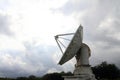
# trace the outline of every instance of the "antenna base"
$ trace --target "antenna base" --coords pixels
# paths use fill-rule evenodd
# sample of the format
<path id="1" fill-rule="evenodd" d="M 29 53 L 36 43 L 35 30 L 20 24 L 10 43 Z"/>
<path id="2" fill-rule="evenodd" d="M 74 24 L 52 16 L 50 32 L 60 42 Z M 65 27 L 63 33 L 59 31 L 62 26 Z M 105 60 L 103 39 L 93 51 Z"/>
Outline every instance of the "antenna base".
<path id="1" fill-rule="evenodd" d="M 75 69 L 73 73 L 75 77 L 76 75 L 77 77 L 73 80 L 76 80 L 76 78 L 80 78 L 79 79 L 80 80 L 96 80 L 91 68 L 91 66 L 89 64 L 90 50 L 90 48 L 88 47 L 89 46 L 84 43 L 82 43 L 82 45 L 78 52 L 77 53 L 75 57 L 76 57 L 76 61 L 77 61 L 75 65 Z M 87 78 L 88 79 L 86 79 L 86 78 Z M 77 80 L 78 80 L 78 79 L 77 79 Z"/>
<path id="2" fill-rule="evenodd" d="M 75 67 L 74 75 L 72 76 L 63 76 L 64 78 L 64 80 L 96 80 L 95 76 L 92 72 L 90 65 L 83 65 L 85 66 L 80 66 L 76 68 Z"/>

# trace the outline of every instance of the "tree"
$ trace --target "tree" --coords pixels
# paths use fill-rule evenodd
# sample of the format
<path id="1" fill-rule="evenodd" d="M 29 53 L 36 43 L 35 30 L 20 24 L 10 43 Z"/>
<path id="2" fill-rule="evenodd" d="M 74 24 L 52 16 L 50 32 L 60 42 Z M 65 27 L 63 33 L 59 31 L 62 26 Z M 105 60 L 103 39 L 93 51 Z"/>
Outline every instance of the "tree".
<path id="1" fill-rule="evenodd" d="M 63 76 L 72 76 L 74 75 L 70 72 L 65 73 L 63 70 L 60 74 Z"/>
<path id="2" fill-rule="evenodd" d="M 92 68 L 93 72 L 95 75 L 97 79 L 103 79 L 101 78 L 111 79 L 115 79 L 119 77 L 120 75 L 120 70 L 113 64 L 109 64 L 106 62 L 102 62 L 101 64 L 96 66 Z"/>
<path id="3" fill-rule="evenodd" d="M 28 79 L 31 80 L 36 80 L 36 76 L 32 75 L 30 75 Z"/>
<path id="4" fill-rule="evenodd" d="M 69 76 L 74 75 L 70 72 L 66 72 L 68 73 L 62 72 L 60 73 L 53 73 L 47 74 L 42 77 L 42 80 L 64 80 L 63 76 Z"/>
<path id="5" fill-rule="evenodd" d="M 28 78 L 26 77 L 20 77 L 16 78 L 16 80 L 28 80 Z"/>
<path id="6" fill-rule="evenodd" d="M 57 73 L 53 73 L 51 74 L 47 74 L 41 78 L 43 79 L 41 80 L 64 80 L 64 78 L 60 75 L 62 74 Z"/>

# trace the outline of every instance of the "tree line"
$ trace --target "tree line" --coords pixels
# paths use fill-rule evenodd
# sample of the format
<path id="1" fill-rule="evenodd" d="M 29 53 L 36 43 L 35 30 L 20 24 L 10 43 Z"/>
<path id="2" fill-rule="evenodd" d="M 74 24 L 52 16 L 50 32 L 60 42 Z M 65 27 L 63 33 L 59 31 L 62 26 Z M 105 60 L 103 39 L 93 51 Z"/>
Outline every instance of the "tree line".
<path id="1" fill-rule="evenodd" d="M 102 62 L 102 63 L 96 66 L 92 67 L 93 73 L 94 73 L 97 80 L 106 80 L 104 79 L 109 80 L 120 80 L 120 69 L 114 64 L 109 64 L 106 62 Z M 50 73 L 45 75 L 41 77 L 37 77 L 33 75 L 31 75 L 28 77 L 17 77 L 16 79 L 8 78 L 0 78 L 0 80 L 63 80 L 65 79 L 61 76 L 70 76 L 74 75 L 70 72 L 64 73 L 66 72 L 62 72 L 60 73 Z"/>

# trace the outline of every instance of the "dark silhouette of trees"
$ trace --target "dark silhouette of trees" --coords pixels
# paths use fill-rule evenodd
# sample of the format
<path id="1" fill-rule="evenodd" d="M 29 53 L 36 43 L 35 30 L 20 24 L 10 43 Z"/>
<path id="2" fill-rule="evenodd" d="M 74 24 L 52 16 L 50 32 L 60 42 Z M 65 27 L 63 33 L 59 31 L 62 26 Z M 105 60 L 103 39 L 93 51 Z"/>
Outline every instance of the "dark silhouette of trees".
<path id="1" fill-rule="evenodd" d="M 92 67 L 93 72 L 95 75 L 97 79 L 98 80 L 105 80 L 103 79 L 112 80 L 120 80 L 120 70 L 116 67 L 117 66 L 113 64 L 109 64 L 106 62 L 102 62 L 102 63 L 96 66 Z M 0 80 L 64 80 L 63 76 L 70 76 L 74 75 L 70 72 L 64 73 L 66 72 L 63 72 L 59 73 L 51 73 L 47 74 L 42 77 L 37 77 L 33 75 L 31 75 L 28 77 L 19 77 L 15 79 L 7 78 L 0 78 Z"/>
<path id="2" fill-rule="evenodd" d="M 16 78 L 16 80 L 28 80 L 28 78 L 26 77 L 20 77 Z"/>
<path id="3" fill-rule="evenodd" d="M 73 76 L 73 73 L 69 72 L 65 73 L 63 70 L 60 74 L 63 76 Z"/>
<path id="4" fill-rule="evenodd" d="M 62 74 L 57 73 L 53 73 L 51 74 L 47 74 L 44 76 L 43 76 L 42 80 L 64 80 L 62 76 L 60 75 Z"/>
<path id="5" fill-rule="evenodd" d="M 109 64 L 106 62 L 102 62 L 101 64 L 94 67 L 92 67 L 93 72 L 95 75 L 97 79 L 104 79 L 102 78 L 109 79 L 115 79 L 120 77 L 120 70 L 113 64 Z"/>
<path id="6" fill-rule="evenodd" d="M 19 77 L 13 80 L 42 80 L 41 77 L 37 77 L 33 75 L 28 76 L 30 77 Z"/>
<path id="7" fill-rule="evenodd" d="M 37 77 L 33 75 L 30 75 L 28 78 L 28 80 L 37 80 Z"/>
<path id="8" fill-rule="evenodd" d="M 66 72 L 68 73 L 62 72 L 60 73 L 55 73 L 47 74 L 44 76 L 43 76 L 42 80 L 64 80 L 63 76 L 69 76 L 74 75 L 70 72 Z"/>
<path id="9" fill-rule="evenodd" d="M 16 79 L 6 78 L 0 78 L 0 80 L 14 80 Z"/>

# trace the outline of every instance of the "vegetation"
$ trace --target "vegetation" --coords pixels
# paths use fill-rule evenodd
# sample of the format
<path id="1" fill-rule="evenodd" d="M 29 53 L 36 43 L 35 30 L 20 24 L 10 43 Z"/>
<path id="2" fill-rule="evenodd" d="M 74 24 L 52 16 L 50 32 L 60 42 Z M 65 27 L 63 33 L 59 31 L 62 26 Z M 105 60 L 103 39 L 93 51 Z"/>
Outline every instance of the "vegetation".
<path id="1" fill-rule="evenodd" d="M 98 79 L 96 80 L 120 80 L 120 70 L 113 64 L 109 64 L 106 62 L 102 62 L 102 63 L 96 66 L 92 67 L 93 73 L 94 73 L 96 78 Z M 32 75 L 28 77 L 19 77 L 15 79 L 7 78 L 0 78 L 0 80 L 63 80 L 65 79 L 61 76 L 69 76 L 74 75 L 70 72 L 66 72 L 68 73 L 62 72 L 60 73 L 55 73 L 47 74 L 42 77 L 37 77 L 33 75 Z"/>
<path id="2" fill-rule="evenodd" d="M 94 67 L 92 67 L 93 72 L 98 80 L 101 79 L 106 79 L 111 80 L 115 79 L 120 78 L 120 70 L 113 64 L 109 64 L 106 62 L 102 62 L 102 63 Z"/>

